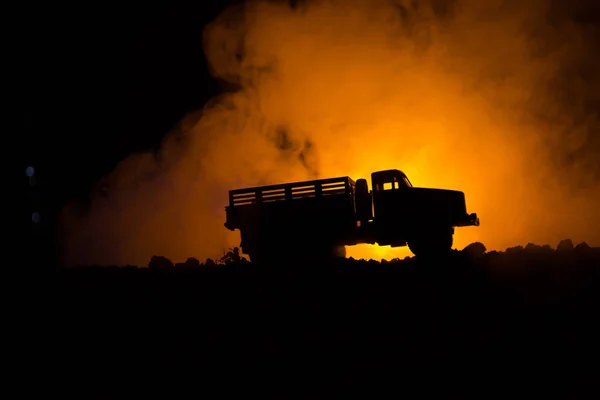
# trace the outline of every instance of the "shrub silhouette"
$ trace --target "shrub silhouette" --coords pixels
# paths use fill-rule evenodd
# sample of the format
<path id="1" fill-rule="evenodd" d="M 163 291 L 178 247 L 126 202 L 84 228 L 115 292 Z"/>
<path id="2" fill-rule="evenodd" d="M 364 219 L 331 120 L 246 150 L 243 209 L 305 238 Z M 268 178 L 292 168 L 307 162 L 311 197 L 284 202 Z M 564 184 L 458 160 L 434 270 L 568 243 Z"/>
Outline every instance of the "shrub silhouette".
<path id="1" fill-rule="evenodd" d="M 218 264 L 224 265 L 228 265 L 243 262 L 249 261 L 245 258 L 241 256 L 240 249 L 237 247 L 235 247 L 231 249 L 219 259 Z"/>

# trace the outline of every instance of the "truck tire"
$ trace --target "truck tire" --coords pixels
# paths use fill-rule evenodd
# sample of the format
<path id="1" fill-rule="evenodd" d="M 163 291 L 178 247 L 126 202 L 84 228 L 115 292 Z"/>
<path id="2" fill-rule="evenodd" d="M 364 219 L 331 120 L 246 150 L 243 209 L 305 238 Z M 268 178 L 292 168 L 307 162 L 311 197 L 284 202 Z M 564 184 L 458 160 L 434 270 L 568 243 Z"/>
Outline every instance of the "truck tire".
<path id="1" fill-rule="evenodd" d="M 449 254 L 452 248 L 453 242 L 453 228 L 446 229 L 436 228 L 438 229 L 427 230 L 420 232 L 408 241 L 408 246 L 411 251 L 416 257 L 421 259 L 442 257 Z"/>

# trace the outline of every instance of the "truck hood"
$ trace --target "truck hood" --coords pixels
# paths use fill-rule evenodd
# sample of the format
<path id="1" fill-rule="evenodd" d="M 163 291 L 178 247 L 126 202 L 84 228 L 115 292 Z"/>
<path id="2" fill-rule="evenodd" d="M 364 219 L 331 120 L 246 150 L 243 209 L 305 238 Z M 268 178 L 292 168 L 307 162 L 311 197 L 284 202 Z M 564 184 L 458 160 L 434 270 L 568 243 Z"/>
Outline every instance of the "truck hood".
<path id="1" fill-rule="evenodd" d="M 447 210 L 453 217 L 453 219 L 463 218 L 467 214 L 465 197 L 464 192 L 455 190 L 428 188 L 414 187 L 411 188 L 413 199 L 416 203 L 416 207 L 430 210 L 434 209 Z"/>
<path id="2" fill-rule="evenodd" d="M 465 197 L 464 192 L 455 190 L 432 188 L 414 187 L 410 190 L 412 190 L 420 196 L 427 198 L 437 199 L 439 201 L 456 201 L 460 202 L 465 203 Z"/>

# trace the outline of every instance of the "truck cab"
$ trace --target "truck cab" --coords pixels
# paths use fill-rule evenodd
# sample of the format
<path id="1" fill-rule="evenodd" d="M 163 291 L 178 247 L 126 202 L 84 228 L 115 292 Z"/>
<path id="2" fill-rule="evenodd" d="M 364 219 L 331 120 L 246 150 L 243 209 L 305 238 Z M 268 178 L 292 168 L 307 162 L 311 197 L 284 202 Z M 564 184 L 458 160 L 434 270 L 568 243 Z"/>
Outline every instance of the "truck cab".
<path id="1" fill-rule="evenodd" d="M 408 244 L 415 254 L 414 246 L 410 243 L 432 242 L 429 238 L 436 237 L 447 242 L 444 246 L 451 247 L 451 241 L 455 226 L 479 225 L 479 221 L 476 214 L 467 214 L 465 197 L 463 192 L 454 190 L 414 187 L 406 175 L 402 171 L 394 169 L 374 172 L 371 176 L 373 190 L 372 191 L 374 218 L 377 222 L 377 243 L 381 245 L 402 246 Z"/>
<path id="2" fill-rule="evenodd" d="M 412 183 L 402 171 L 395 169 L 387 170 L 375 172 L 371 174 L 372 187 L 374 191 L 380 193 L 391 190 L 399 190 L 413 187 Z"/>
<path id="3" fill-rule="evenodd" d="M 377 228 L 376 240 L 378 244 L 396 246 L 402 246 L 406 245 L 406 232 L 410 227 L 406 225 L 410 218 L 411 210 L 401 206 L 408 201 L 407 196 L 412 195 L 407 191 L 413 187 L 413 185 L 402 171 L 394 169 L 379 171 L 371 173 L 373 210 L 374 217 L 377 221 Z"/>

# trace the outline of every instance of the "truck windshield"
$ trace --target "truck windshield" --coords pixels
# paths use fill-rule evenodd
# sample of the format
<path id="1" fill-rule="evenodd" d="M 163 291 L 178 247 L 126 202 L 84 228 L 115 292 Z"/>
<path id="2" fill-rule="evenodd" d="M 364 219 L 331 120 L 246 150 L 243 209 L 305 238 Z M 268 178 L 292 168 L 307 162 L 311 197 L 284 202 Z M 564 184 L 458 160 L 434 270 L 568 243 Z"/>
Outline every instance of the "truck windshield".
<path id="1" fill-rule="evenodd" d="M 413 187 L 412 183 L 410 182 L 408 178 L 404 176 L 403 179 L 405 183 L 408 187 Z"/>

